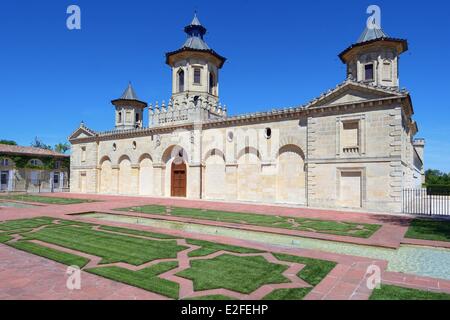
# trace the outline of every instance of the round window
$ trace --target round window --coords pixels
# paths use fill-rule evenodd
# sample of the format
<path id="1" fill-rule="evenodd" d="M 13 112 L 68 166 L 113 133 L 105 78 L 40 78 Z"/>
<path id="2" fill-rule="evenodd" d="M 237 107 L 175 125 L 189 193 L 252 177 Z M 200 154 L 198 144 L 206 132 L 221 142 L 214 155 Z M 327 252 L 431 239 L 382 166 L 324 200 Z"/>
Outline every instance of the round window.
<path id="1" fill-rule="evenodd" d="M 234 135 L 232 131 L 230 131 L 229 133 L 228 131 L 227 138 L 229 142 L 232 142 L 234 138 Z"/>
<path id="2" fill-rule="evenodd" d="M 117 150 L 117 146 L 115 142 L 113 145 L 113 151 L 116 151 Z"/>
<path id="3" fill-rule="evenodd" d="M 272 129 L 270 128 L 266 128 L 265 131 L 265 135 L 266 139 L 270 139 L 272 136 Z"/>
<path id="4" fill-rule="evenodd" d="M 132 144 L 133 150 L 136 150 L 137 146 L 136 140 L 135 142 L 134 140 Z"/>

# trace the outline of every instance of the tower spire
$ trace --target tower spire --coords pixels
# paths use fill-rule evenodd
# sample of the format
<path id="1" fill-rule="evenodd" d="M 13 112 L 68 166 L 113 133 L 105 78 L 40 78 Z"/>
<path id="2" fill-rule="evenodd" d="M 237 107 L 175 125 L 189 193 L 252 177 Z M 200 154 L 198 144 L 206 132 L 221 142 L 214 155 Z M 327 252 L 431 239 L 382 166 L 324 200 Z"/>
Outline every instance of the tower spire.
<path id="1" fill-rule="evenodd" d="M 201 39 L 202 41 L 207 31 L 207 29 L 203 26 L 198 18 L 197 14 L 195 11 L 194 16 L 194 17 L 191 23 L 187 26 L 186 26 L 184 30 L 186 34 L 187 34 L 189 38 L 194 38 L 196 37 Z M 206 48 L 207 46 L 205 42 Z"/>

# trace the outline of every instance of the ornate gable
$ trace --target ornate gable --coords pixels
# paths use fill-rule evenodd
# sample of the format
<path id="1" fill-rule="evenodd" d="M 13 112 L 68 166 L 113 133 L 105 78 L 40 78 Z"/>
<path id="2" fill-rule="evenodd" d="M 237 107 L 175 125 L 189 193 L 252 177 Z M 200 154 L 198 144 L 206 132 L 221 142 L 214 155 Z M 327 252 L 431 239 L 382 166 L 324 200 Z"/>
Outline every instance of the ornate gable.
<path id="1" fill-rule="evenodd" d="M 366 101 L 370 101 L 392 97 L 401 97 L 408 93 L 402 92 L 396 89 L 371 85 L 353 81 L 352 80 L 348 80 L 339 85 L 334 89 L 328 91 L 312 101 L 306 106 L 308 108 L 330 106 L 343 104 L 363 102 Z"/>
<path id="2" fill-rule="evenodd" d="M 70 135 L 68 140 L 71 142 L 79 139 L 88 138 L 96 136 L 96 132 L 88 128 L 82 123 L 78 129 L 76 130 Z"/>

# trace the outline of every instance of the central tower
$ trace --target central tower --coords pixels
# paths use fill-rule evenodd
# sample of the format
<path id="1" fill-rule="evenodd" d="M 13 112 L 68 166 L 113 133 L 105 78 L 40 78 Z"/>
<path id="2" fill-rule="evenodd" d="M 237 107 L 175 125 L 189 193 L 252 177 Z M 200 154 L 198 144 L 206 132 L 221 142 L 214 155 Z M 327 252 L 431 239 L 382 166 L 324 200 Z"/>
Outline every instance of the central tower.
<path id="1" fill-rule="evenodd" d="M 179 49 L 166 54 L 166 63 L 172 68 L 172 96 L 167 109 L 161 110 L 155 110 L 155 114 L 159 113 L 159 124 L 170 122 L 171 117 L 166 117 L 162 113 L 169 111 L 182 111 L 186 115 L 178 119 L 182 121 L 199 121 L 214 118 L 226 116 L 226 109 L 219 104 L 219 71 L 225 63 L 226 59 L 217 53 L 207 45 L 204 39 L 207 30 L 200 22 L 196 14 L 191 23 L 183 29 L 188 36 L 183 46 Z M 160 121 L 163 116 L 166 120 Z"/>

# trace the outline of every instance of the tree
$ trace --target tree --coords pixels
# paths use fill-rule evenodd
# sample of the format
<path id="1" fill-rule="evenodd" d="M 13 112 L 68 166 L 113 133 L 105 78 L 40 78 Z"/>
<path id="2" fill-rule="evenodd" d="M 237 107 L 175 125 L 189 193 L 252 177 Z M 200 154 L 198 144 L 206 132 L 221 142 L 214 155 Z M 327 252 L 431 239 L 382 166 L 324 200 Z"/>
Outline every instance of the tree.
<path id="1" fill-rule="evenodd" d="M 15 141 L 9 140 L 0 140 L 0 144 L 6 145 L 10 145 L 17 146 L 17 143 Z"/>
<path id="2" fill-rule="evenodd" d="M 41 149 L 52 150 L 52 147 L 49 145 L 47 145 L 44 143 L 37 137 L 36 136 L 34 140 L 31 144 L 31 147 L 39 148 Z"/>
<path id="3" fill-rule="evenodd" d="M 65 154 L 69 149 L 70 151 L 70 145 L 67 143 L 57 143 L 59 144 L 55 145 L 54 150 L 57 152 Z"/>
<path id="4" fill-rule="evenodd" d="M 427 185 L 450 185 L 450 173 L 447 174 L 442 172 L 438 170 L 427 170 L 425 174 L 426 176 L 426 181 Z"/>

